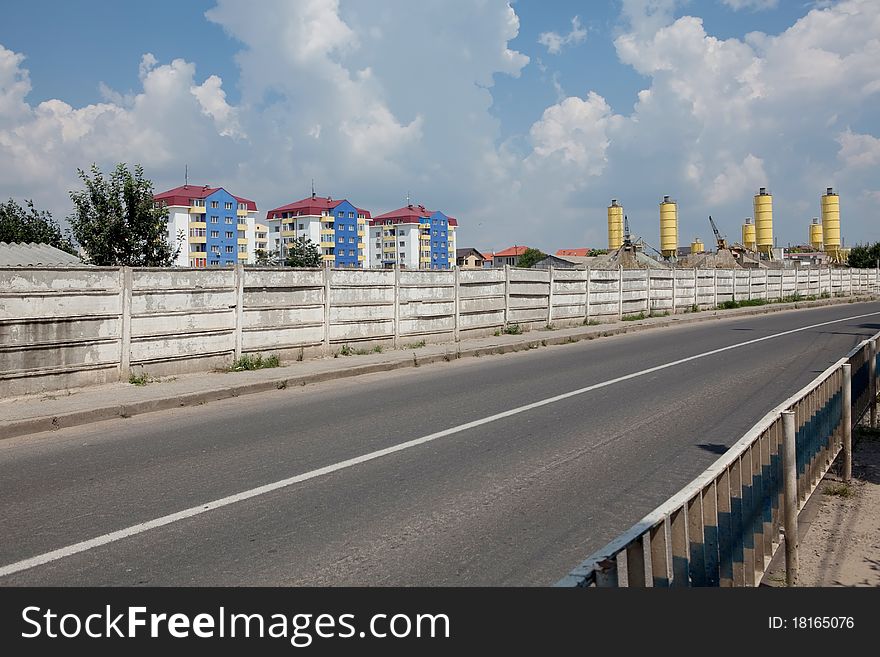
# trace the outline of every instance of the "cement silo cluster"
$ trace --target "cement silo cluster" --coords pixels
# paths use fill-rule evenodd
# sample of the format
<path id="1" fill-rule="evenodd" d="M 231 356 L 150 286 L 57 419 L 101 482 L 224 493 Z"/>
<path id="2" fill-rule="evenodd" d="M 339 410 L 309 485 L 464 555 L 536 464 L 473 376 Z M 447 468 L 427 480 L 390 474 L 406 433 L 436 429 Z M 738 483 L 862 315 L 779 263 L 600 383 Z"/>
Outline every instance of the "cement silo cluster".
<path id="1" fill-rule="evenodd" d="M 829 187 L 821 198 L 821 221 L 823 246 L 825 251 L 831 259 L 837 262 L 842 261 L 842 250 L 840 222 L 839 196 Z"/>
<path id="2" fill-rule="evenodd" d="M 623 244 L 624 230 L 624 222 L 623 207 L 618 202 L 613 198 L 607 210 L 608 222 L 608 249 L 611 250 L 619 249 Z"/>
<path id="3" fill-rule="evenodd" d="M 823 227 L 818 217 L 814 217 L 809 227 L 809 243 L 814 250 L 821 251 L 824 245 L 823 232 Z"/>
<path id="4" fill-rule="evenodd" d="M 660 250 L 663 256 L 667 258 L 673 258 L 677 255 L 678 245 L 678 212 L 677 203 L 668 196 L 664 196 L 663 200 L 660 204 Z"/>
<path id="5" fill-rule="evenodd" d="M 756 232 L 754 224 L 751 217 L 747 218 L 742 226 L 742 243 L 745 248 L 750 251 L 757 251 L 756 240 Z"/>
<path id="6" fill-rule="evenodd" d="M 772 251 L 774 243 L 773 234 L 773 201 L 772 196 L 765 187 L 761 187 L 755 196 L 753 206 L 754 210 L 755 232 L 756 239 L 755 242 L 757 251 L 772 258 Z"/>

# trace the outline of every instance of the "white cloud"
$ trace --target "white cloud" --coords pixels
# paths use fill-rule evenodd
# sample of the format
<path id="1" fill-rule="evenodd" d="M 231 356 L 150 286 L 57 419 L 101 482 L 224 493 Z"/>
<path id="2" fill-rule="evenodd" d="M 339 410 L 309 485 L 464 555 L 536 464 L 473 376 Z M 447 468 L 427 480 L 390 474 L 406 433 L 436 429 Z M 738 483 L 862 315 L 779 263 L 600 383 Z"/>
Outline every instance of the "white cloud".
<path id="1" fill-rule="evenodd" d="M 736 11 L 743 9 L 750 9 L 754 11 L 768 10 L 774 8 L 778 5 L 778 0 L 722 0 L 723 3 Z"/>
<path id="2" fill-rule="evenodd" d="M 848 129 L 838 135 L 837 140 L 840 146 L 838 157 L 843 163 L 846 168 L 851 169 L 880 166 L 880 139 L 868 134 L 855 134 Z"/>
<path id="3" fill-rule="evenodd" d="M 538 43 L 545 46 L 550 54 L 559 54 L 565 46 L 582 43 L 587 39 L 587 30 L 582 27 L 578 16 L 574 16 L 571 20 L 572 29 L 568 34 L 563 36 L 555 32 L 544 32 L 539 35 Z"/>

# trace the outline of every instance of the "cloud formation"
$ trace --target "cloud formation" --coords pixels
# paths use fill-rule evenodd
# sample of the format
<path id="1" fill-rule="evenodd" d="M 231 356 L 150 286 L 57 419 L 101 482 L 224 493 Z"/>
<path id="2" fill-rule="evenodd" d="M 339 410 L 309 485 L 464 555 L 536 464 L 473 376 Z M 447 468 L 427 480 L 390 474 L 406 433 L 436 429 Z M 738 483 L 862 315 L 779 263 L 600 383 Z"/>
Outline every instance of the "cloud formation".
<path id="1" fill-rule="evenodd" d="M 582 43 L 587 39 L 587 30 L 583 28 L 580 22 L 579 16 L 574 16 L 571 20 L 572 29 L 568 34 L 564 36 L 552 31 L 540 33 L 538 43 L 545 46 L 549 54 L 559 54 L 565 46 Z"/>

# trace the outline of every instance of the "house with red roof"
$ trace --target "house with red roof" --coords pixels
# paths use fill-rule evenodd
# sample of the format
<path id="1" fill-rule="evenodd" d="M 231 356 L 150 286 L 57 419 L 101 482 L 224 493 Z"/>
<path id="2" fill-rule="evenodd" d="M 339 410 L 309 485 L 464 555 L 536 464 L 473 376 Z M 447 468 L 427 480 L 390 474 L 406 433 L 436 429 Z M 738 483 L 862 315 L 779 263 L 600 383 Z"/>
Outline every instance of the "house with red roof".
<path id="1" fill-rule="evenodd" d="M 449 269 L 455 266 L 457 220 L 439 211 L 428 210 L 424 206 L 411 204 L 375 217 L 370 221 L 368 257 L 369 266 L 373 268 L 392 268 L 396 265 L 402 268 L 436 270 Z"/>
<path id="2" fill-rule="evenodd" d="M 525 246 L 514 246 L 492 254 L 492 266 L 495 268 L 502 268 L 506 265 L 515 266 L 520 256 L 522 256 L 529 247 Z"/>
<path id="3" fill-rule="evenodd" d="M 330 197 L 318 197 L 313 190 L 311 196 L 268 211 L 266 217 L 266 222 L 269 227 L 270 247 L 278 252 L 282 258 L 290 244 L 299 239 L 306 238 L 319 246 L 325 266 L 339 268 L 363 268 L 367 266 L 366 243 L 367 224 L 371 217 L 369 210 L 358 208 L 345 199 L 334 199 Z"/>
<path id="4" fill-rule="evenodd" d="M 184 241 L 174 265 L 184 267 L 228 266 L 254 262 L 258 230 L 256 222 L 257 207 L 254 201 L 233 195 L 221 187 L 201 186 L 188 184 L 154 195 L 154 202 L 168 211 L 167 221 L 169 241 L 176 245 L 179 236 L 183 236 Z"/>

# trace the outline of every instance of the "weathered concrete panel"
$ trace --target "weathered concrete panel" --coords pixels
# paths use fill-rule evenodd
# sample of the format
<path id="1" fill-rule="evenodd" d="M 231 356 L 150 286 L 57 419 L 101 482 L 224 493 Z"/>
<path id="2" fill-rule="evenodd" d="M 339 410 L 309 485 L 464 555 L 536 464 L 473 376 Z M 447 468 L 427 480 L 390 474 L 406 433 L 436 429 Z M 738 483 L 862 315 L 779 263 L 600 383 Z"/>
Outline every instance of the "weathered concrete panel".
<path id="1" fill-rule="evenodd" d="M 511 283 L 517 282 L 534 283 L 549 283 L 550 278 L 548 270 L 530 269 L 524 269 L 510 268 L 510 279 Z"/>
<path id="2" fill-rule="evenodd" d="M 36 370 L 55 370 L 72 367 L 117 364 L 119 355 L 119 341 L 110 340 L 84 343 L 71 342 L 46 346 L 25 348 L 12 347 L 0 349 L 0 374 L 5 375 Z"/>
<path id="3" fill-rule="evenodd" d="M 477 314 L 464 314 L 460 315 L 460 329 L 471 329 L 496 326 L 502 325 L 504 320 L 504 310 L 496 312 L 489 312 Z"/>
<path id="4" fill-rule="evenodd" d="M 486 270 L 460 270 L 459 275 L 460 284 L 464 285 L 473 283 L 480 284 L 489 284 L 495 282 L 499 282 L 503 283 L 505 280 L 504 270 L 500 269 L 490 269 Z"/>
<path id="5" fill-rule="evenodd" d="M 242 348 L 244 352 L 251 350 L 264 350 L 272 348 L 287 348 L 308 345 L 323 344 L 323 325 L 319 326 L 279 328 L 268 331 L 244 331 L 242 335 Z"/>
<path id="6" fill-rule="evenodd" d="M 394 333 L 393 321 L 375 321 L 369 322 L 365 321 L 347 324 L 331 324 L 330 329 L 330 340 L 335 343 L 360 340 L 383 337 L 393 337 Z"/>
<path id="7" fill-rule="evenodd" d="M 505 300 L 503 296 L 499 298 L 471 299 L 460 299 L 460 314 L 486 311 L 503 310 L 505 306 Z"/>
<path id="8" fill-rule="evenodd" d="M 497 283 L 478 285 L 464 285 L 460 287 L 460 299 L 484 297 L 489 296 L 503 296 L 505 293 L 505 285 L 503 281 L 501 283 Z"/>
<path id="9" fill-rule="evenodd" d="M 118 268 L 81 268 L 77 269 L 59 268 L 15 268 L 0 268 L 0 289 L 5 293 L 34 291 L 111 290 L 120 290 L 121 277 Z"/>
<path id="10" fill-rule="evenodd" d="M 233 309 L 218 312 L 196 313 L 168 315 L 154 315 L 132 316 L 131 329 L 133 337 L 153 335 L 171 334 L 181 332 L 192 332 L 228 329 L 232 331 L 235 327 L 235 314 Z"/>
<path id="11" fill-rule="evenodd" d="M 510 297 L 510 308 L 543 308 L 546 315 L 547 303 L 547 296 L 534 296 L 518 295 Z"/>
<path id="12" fill-rule="evenodd" d="M 423 271 L 402 270 L 400 273 L 399 284 L 402 286 L 417 286 L 427 288 L 454 285 L 455 279 L 454 272 L 450 271 L 443 272 Z"/>
<path id="13" fill-rule="evenodd" d="M 429 319 L 401 319 L 400 326 L 400 332 L 401 336 L 417 335 L 429 333 L 451 333 L 454 329 L 454 317 L 440 317 Z"/>
<path id="14" fill-rule="evenodd" d="M 380 271 L 372 270 L 333 270 L 329 271 L 331 286 L 338 288 L 346 286 L 357 287 L 394 286 L 395 276 L 393 270 L 384 270 Z"/>
<path id="15" fill-rule="evenodd" d="M 121 313 L 121 300 L 119 294 L 109 293 L 86 293 L 78 294 L 74 292 L 47 296 L 38 296 L 30 294 L 23 296 L 10 296 L 0 293 L 0 318 L 5 319 L 54 318 L 59 317 L 101 315 L 117 315 Z"/>
<path id="16" fill-rule="evenodd" d="M 547 296 L 549 293 L 549 283 L 529 283 L 519 282 L 515 283 L 511 282 L 510 289 L 510 295 L 540 295 Z"/>
<path id="17" fill-rule="evenodd" d="M 335 323 L 350 321 L 373 320 L 393 320 L 394 316 L 394 310 L 392 305 L 375 305 L 349 306 L 343 307 L 330 305 L 330 322 Z"/>
<path id="18" fill-rule="evenodd" d="M 131 349 L 131 363 L 160 359 L 169 359 L 177 357 L 189 357 L 220 352 L 234 352 L 234 336 L 232 331 L 220 333 L 208 333 L 172 336 L 140 338 L 132 338 Z"/>
<path id="19" fill-rule="evenodd" d="M 323 274 L 322 270 L 274 269 L 265 270 L 246 268 L 244 276 L 244 289 L 255 288 L 304 287 L 323 287 Z"/>
<path id="20" fill-rule="evenodd" d="M 193 289 L 208 288 L 233 289 L 235 285 L 235 272 L 231 269 L 132 269 L 132 286 L 134 291 L 150 291 L 176 289 Z"/>
<path id="21" fill-rule="evenodd" d="M 77 318 L 66 320 L 67 319 L 45 320 L 39 319 L 5 322 L 0 320 L 0 346 L 14 346 L 18 347 L 36 344 L 64 342 L 72 340 L 120 337 L 120 318 Z"/>
<path id="22" fill-rule="evenodd" d="M 586 290 L 586 281 L 555 281 L 553 290 L 555 295 L 560 294 L 584 294 Z"/>
<path id="23" fill-rule="evenodd" d="M 521 309 L 511 308 L 509 312 L 508 319 L 509 323 L 518 323 L 530 321 L 540 322 L 541 321 L 546 322 L 547 317 L 546 310 L 522 308 Z"/>
<path id="24" fill-rule="evenodd" d="M 330 305 L 332 309 L 335 306 L 340 307 L 366 303 L 377 304 L 393 304 L 395 296 L 394 288 L 368 287 L 361 287 L 359 288 L 331 288 L 330 293 Z"/>
<path id="25" fill-rule="evenodd" d="M 243 295 L 244 309 L 263 307 L 291 307 L 300 306 L 323 305 L 323 298 L 324 292 L 323 288 L 283 288 L 265 292 L 258 290 L 245 289 Z"/>
<path id="26" fill-rule="evenodd" d="M 577 281 L 583 284 L 586 280 L 587 276 L 587 270 L 565 269 L 554 269 L 553 274 L 554 281 Z"/>
<path id="27" fill-rule="evenodd" d="M 409 319 L 423 317 L 431 317 L 443 315 L 452 317 L 454 321 L 455 306 L 454 301 L 433 303 L 414 302 L 406 304 L 401 304 L 399 314 L 401 319 Z"/>
<path id="28" fill-rule="evenodd" d="M 613 315 L 616 316 L 618 313 L 618 304 L 616 302 L 612 304 L 606 303 L 591 303 L 590 308 L 590 317 Z"/>
<path id="29" fill-rule="evenodd" d="M 413 301 L 445 300 L 454 301 L 455 290 L 454 287 L 431 287 L 423 288 L 401 287 L 399 291 L 399 296 L 401 303 Z"/>
<path id="30" fill-rule="evenodd" d="M 234 290 L 226 291 L 217 291 L 179 290 L 181 291 L 153 293 L 133 293 L 131 311 L 133 316 L 146 313 L 152 313 L 170 311 L 182 311 L 190 309 L 222 309 L 234 307 L 236 303 L 236 295 Z"/>
<path id="31" fill-rule="evenodd" d="M 291 309 L 269 309 L 253 310 L 245 309 L 243 316 L 243 326 L 245 330 L 253 328 L 265 328 L 288 327 L 312 324 L 318 324 L 323 325 L 323 306 L 306 307 Z"/>

